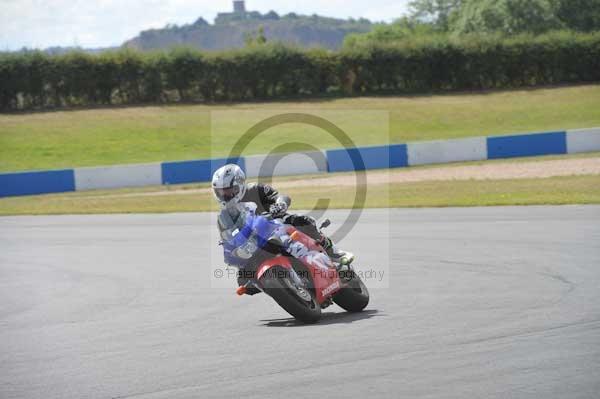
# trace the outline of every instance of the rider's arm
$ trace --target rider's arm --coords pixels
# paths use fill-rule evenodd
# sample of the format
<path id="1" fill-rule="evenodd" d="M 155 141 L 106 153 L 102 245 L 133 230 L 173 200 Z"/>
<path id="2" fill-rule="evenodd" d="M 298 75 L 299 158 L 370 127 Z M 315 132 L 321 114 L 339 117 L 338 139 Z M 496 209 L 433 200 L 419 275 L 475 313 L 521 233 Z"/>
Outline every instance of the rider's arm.
<path id="1" fill-rule="evenodd" d="M 265 209 L 267 209 L 276 202 L 279 196 L 278 191 L 271 186 L 263 183 L 259 183 L 256 187 L 258 191 L 259 198 Z"/>
<path id="2" fill-rule="evenodd" d="M 279 194 L 279 192 L 270 185 L 263 184 L 259 184 L 257 187 L 259 191 L 259 194 L 261 202 L 264 206 L 266 210 L 267 208 L 273 215 L 285 214 L 291 203 L 291 198 L 288 196 Z"/>

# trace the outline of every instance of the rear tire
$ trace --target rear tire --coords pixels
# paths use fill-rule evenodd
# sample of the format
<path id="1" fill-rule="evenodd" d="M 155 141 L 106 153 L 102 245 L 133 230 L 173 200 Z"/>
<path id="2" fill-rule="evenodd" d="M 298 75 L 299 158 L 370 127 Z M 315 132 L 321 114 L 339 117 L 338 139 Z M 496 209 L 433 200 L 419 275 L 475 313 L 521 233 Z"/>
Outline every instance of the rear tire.
<path id="1" fill-rule="evenodd" d="M 313 294 L 310 290 L 298 289 L 294 284 L 287 270 L 279 268 L 268 271 L 261 279 L 264 292 L 270 296 L 287 312 L 292 316 L 303 323 L 312 324 L 320 320 L 321 316 L 321 307 L 316 301 Z"/>
<path id="2" fill-rule="evenodd" d="M 360 312 L 368 305 L 370 297 L 367 287 L 357 274 L 353 271 L 347 271 L 348 274 L 347 281 L 344 287 L 334 295 L 333 300 L 337 305 L 349 312 Z"/>

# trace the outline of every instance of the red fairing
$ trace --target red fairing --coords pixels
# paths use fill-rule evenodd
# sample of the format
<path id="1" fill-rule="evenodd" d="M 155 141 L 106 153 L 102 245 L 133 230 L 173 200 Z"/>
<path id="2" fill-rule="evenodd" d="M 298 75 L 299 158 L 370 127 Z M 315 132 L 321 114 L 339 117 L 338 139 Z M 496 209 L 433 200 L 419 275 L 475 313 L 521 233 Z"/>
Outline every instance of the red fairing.
<path id="1" fill-rule="evenodd" d="M 307 267 L 311 275 L 315 289 L 316 299 L 319 304 L 323 303 L 326 299 L 332 297 L 335 293 L 341 289 L 341 283 L 337 271 L 331 262 L 324 268 L 323 266 L 311 261 L 310 255 L 301 259 L 302 263 Z M 324 252 L 322 246 L 309 236 L 292 227 L 286 231 L 294 241 L 298 241 L 306 246 L 312 251 Z"/>
<path id="2" fill-rule="evenodd" d="M 316 299 L 319 304 L 323 303 L 326 299 L 332 297 L 335 293 L 341 289 L 341 283 L 337 271 L 333 268 L 326 270 L 316 267 L 311 267 L 311 272 L 313 279 L 314 288 L 315 288 Z"/>
<path id="3" fill-rule="evenodd" d="M 259 280 L 266 271 L 272 268 L 277 266 L 282 267 L 286 269 L 291 269 L 292 267 L 291 263 L 288 257 L 282 255 L 269 259 L 265 261 L 259 266 L 257 270 L 256 279 Z"/>
<path id="4" fill-rule="evenodd" d="M 286 230 L 287 234 L 291 237 L 293 241 L 299 242 L 306 246 L 309 250 L 313 251 L 317 251 L 324 252 L 320 244 L 315 241 L 314 239 L 291 226 Z"/>
<path id="5" fill-rule="evenodd" d="M 313 260 L 310 254 L 299 259 L 306 267 L 311 275 L 316 296 L 316 300 L 320 305 L 342 288 L 341 284 L 337 271 L 330 262 L 325 266 Z M 292 265 L 290 259 L 285 256 L 281 255 L 276 257 L 266 260 L 258 267 L 256 277 L 259 281 L 266 271 L 274 267 L 281 267 L 287 269 L 292 269 Z M 323 248 L 314 240 L 305 234 L 290 226 L 287 232 L 293 240 L 302 243 L 312 251 L 324 252 Z"/>

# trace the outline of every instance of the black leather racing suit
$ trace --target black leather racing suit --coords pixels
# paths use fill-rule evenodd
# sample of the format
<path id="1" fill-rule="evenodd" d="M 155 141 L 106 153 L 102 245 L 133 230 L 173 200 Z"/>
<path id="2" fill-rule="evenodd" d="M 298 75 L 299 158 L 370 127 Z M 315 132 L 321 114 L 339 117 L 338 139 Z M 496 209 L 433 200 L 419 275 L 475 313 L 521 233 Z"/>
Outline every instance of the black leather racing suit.
<path id="1" fill-rule="evenodd" d="M 265 212 L 269 212 L 270 206 L 276 202 L 280 195 L 273 187 L 262 183 L 250 183 L 247 187 L 245 195 L 241 200 L 241 202 L 254 202 L 257 206 L 256 214 L 260 214 Z M 275 216 L 282 217 L 284 223 L 292 225 L 302 232 L 308 235 L 315 240 L 321 241 L 322 237 L 317 228 L 315 220 L 310 217 L 302 215 L 284 214 L 286 215 L 273 215 Z"/>

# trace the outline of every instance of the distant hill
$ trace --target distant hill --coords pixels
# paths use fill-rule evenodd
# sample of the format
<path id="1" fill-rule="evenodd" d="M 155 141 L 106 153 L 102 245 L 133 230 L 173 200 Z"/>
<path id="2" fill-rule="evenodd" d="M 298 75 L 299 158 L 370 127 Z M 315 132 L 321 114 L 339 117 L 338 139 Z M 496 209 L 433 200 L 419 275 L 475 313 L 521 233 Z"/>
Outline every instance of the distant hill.
<path id="1" fill-rule="evenodd" d="M 106 51 L 117 50 L 120 48 L 118 47 L 114 47 L 92 48 L 83 48 L 79 46 L 73 46 L 67 47 L 55 46 L 53 47 L 49 47 L 44 49 L 43 51 L 51 55 L 60 55 L 67 54 L 73 52 L 83 52 L 91 54 L 98 54 Z"/>
<path id="2" fill-rule="evenodd" d="M 162 29 L 154 29 L 143 31 L 136 37 L 125 42 L 122 46 L 142 50 L 162 49 L 182 45 L 207 50 L 219 50 L 244 47 L 245 37 L 258 31 L 260 27 L 264 27 L 264 33 L 267 40 L 294 44 L 304 47 L 321 47 L 331 49 L 337 49 L 341 47 L 345 36 L 350 33 L 362 33 L 370 31 L 373 25 L 370 21 L 362 18 L 358 20 L 351 19 L 347 20 L 325 17 L 314 15 L 310 16 L 298 15 L 293 13 L 281 16 L 273 11 L 266 14 L 244 11 L 242 3 L 242 11 L 218 14 L 214 24 L 210 24 L 202 18 L 191 24 L 181 26 L 169 25 Z"/>

